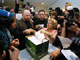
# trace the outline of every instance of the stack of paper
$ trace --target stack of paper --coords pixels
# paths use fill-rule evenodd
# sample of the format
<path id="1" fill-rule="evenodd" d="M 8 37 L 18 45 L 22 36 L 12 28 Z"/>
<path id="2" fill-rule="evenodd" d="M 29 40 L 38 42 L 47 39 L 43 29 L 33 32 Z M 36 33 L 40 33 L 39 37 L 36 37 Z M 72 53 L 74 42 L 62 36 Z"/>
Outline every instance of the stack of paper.
<path id="1" fill-rule="evenodd" d="M 36 32 L 34 36 L 30 37 L 27 38 L 36 45 L 42 44 L 43 43 L 49 40 L 46 40 L 44 34 L 40 33 L 40 31 Z"/>

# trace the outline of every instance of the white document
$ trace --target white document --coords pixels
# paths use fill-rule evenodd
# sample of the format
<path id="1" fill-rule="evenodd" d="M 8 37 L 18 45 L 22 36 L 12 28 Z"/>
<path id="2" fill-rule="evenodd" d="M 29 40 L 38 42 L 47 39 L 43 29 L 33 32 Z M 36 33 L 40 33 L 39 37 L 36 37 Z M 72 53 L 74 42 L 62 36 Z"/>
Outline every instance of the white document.
<path id="1" fill-rule="evenodd" d="M 70 50 L 61 50 L 62 54 L 69 60 L 80 60 L 76 54 L 75 54 Z"/>
<path id="2" fill-rule="evenodd" d="M 22 14 L 16 14 L 16 19 L 18 20 L 22 19 Z"/>
<path id="3" fill-rule="evenodd" d="M 44 34 L 40 33 L 40 31 L 36 32 L 34 36 L 30 37 L 27 38 L 36 45 L 38 45 L 48 41 L 47 39 L 46 41 Z"/>
<path id="4" fill-rule="evenodd" d="M 44 28 L 44 24 L 37 24 L 42 28 Z"/>

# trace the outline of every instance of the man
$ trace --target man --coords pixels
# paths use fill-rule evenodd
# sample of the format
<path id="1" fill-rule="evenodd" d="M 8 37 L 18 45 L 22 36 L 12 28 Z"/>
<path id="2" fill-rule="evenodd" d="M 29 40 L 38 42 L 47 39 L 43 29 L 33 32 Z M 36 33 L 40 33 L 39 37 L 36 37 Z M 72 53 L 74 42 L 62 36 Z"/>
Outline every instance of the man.
<path id="1" fill-rule="evenodd" d="M 35 20 L 34 21 L 35 29 L 38 30 L 42 28 L 47 26 L 47 19 L 45 19 L 45 11 L 44 10 L 40 10 L 39 13 L 39 19 Z"/>
<path id="2" fill-rule="evenodd" d="M 16 25 L 16 29 L 19 36 L 18 37 L 20 41 L 20 48 L 21 50 L 25 48 L 25 36 L 27 35 L 34 34 L 36 32 L 32 29 L 34 29 L 33 20 L 32 22 L 31 16 L 31 12 L 28 10 L 24 10 L 23 14 L 22 15 L 22 19 L 17 21 Z"/>
<path id="3" fill-rule="evenodd" d="M 30 32 L 34 33 L 36 31 L 33 30 L 34 28 L 33 22 L 31 18 L 31 12 L 28 10 L 24 10 L 23 14 L 21 15 L 23 16 L 21 20 L 17 21 L 16 29 L 25 34 L 26 35 L 32 33 Z"/>

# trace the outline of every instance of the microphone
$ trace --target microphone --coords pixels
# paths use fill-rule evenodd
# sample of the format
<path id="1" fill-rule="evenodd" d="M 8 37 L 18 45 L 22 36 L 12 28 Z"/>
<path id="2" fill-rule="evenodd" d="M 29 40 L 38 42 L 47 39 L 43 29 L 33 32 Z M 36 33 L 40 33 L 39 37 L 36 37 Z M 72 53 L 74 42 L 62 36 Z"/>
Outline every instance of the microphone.
<path id="1" fill-rule="evenodd" d="M 5 16 L 6 17 L 13 18 L 14 16 L 14 14 L 5 10 L 0 9 L 0 16 Z"/>

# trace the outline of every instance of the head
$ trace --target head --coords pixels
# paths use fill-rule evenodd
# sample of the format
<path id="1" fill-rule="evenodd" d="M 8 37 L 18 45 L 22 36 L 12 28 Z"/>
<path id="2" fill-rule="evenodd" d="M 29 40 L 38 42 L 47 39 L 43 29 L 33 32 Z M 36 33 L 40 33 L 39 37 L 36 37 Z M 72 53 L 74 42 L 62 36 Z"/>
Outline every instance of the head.
<path id="1" fill-rule="evenodd" d="M 45 11 L 44 10 L 40 10 L 39 13 L 39 17 L 41 20 L 45 19 Z"/>
<path id="2" fill-rule="evenodd" d="M 18 13 L 22 13 L 22 12 L 19 8 Z"/>
<path id="3" fill-rule="evenodd" d="M 5 41 L 1 39 L 0 40 L 0 59 L 3 60 L 4 59 L 6 55 L 5 48 Z"/>
<path id="4" fill-rule="evenodd" d="M 25 8 L 25 9 L 30 10 L 30 6 L 26 5 Z"/>
<path id="5" fill-rule="evenodd" d="M 48 19 L 47 28 L 52 29 L 56 29 L 57 27 L 58 22 L 54 19 L 52 18 L 53 19 Z"/>
<path id="6" fill-rule="evenodd" d="M 68 6 L 72 6 L 72 4 L 68 2 L 66 2 L 65 4 L 65 8 L 66 10 Z"/>
<path id="7" fill-rule="evenodd" d="M 57 16 L 62 16 L 63 13 L 61 9 L 59 8 L 61 7 L 56 7 L 55 10 L 57 14 Z"/>
<path id="8" fill-rule="evenodd" d="M 15 9 L 14 8 L 10 8 L 10 12 L 15 14 Z"/>
<path id="9" fill-rule="evenodd" d="M 0 2 L 0 9 L 3 9 L 3 6 Z"/>
<path id="10" fill-rule="evenodd" d="M 51 11 L 50 14 L 50 18 L 54 18 L 55 19 L 57 15 L 56 11 Z"/>
<path id="11" fill-rule="evenodd" d="M 23 15 L 22 15 L 24 20 L 27 21 L 29 21 L 31 17 L 31 12 L 28 10 L 24 10 Z"/>
<path id="12" fill-rule="evenodd" d="M 68 14 L 68 18 L 69 20 L 73 19 L 74 16 L 73 11 L 73 6 L 68 6 L 67 8 Z"/>
<path id="13" fill-rule="evenodd" d="M 13 22 L 14 18 L 14 14 L 10 12 L 4 10 L 0 10 L 0 25 L 5 27 L 8 28 L 10 27 L 12 22 Z"/>
<path id="14" fill-rule="evenodd" d="M 73 8 L 74 17 L 75 19 L 73 20 L 78 19 L 79 19 L 79 9 L 75 7 L 76 8 Z"/>

